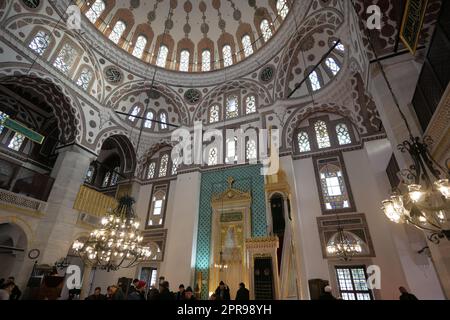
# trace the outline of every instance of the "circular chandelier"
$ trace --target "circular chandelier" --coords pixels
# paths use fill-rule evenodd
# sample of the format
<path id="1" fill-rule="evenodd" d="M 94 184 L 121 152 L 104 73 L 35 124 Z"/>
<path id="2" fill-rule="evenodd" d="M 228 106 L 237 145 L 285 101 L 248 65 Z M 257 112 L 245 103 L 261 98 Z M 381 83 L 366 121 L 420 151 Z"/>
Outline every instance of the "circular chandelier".
<path id="1" fill-rule="evenodd" d="M 86 242 L 81 242 L 77 240 L 73 245 L 73 250 L 87 263 L 102 270 L 113 271 L 123 268 L 130 268 L 150 258 L 152 253 L 149 247 L 142 246 L 143 237 L 140 233 L 139 228 L 140 224 L 134 213 L 133 206 L 135 200 L 131 197 L 125 196 L 119 199 L 118 207 L 114 209 L 112 214 L 102 219 L 100 227 L 92 232 Z"/>
<path id="2" fill-rule="evenodd" d="M 360 241 L 348 236 L 344 231 L 342 227 L 338 226 L 338 231 L 328 244 L 326 249 L 328 254 L 331 255 L 340 257 L 343 261 L 350 261 L 354 256 L 362 253 L 362 247 Z"/>
<path id="3" fill-rule="evenodd" d="M 430 138 L 426 137 L 422 143 L 419 138 L 411 136 L 410 140 L 404 142 L 399 146 L 399 150 L 403 153 L 408 152 L 412 159 L 413 163 L 410 168 L 399 172 L 402 178 L 402 182 L 399 188 L 393 192 L 389 199 L 382 202 L 385 215 L 393 222 L 401 224 L 409 224 L 429 233 L 428 239 L 434 243 L 438 244 L 440 240 L 446 238 L 450 240 L 450 227 L 449 223 L 450 201 L 450 170 L 446 170 L 439 165 L 432 157 L 427 146 L 432 142 Z M 449 160 L 447 160 L 447 168 L 449 165 Z"/>

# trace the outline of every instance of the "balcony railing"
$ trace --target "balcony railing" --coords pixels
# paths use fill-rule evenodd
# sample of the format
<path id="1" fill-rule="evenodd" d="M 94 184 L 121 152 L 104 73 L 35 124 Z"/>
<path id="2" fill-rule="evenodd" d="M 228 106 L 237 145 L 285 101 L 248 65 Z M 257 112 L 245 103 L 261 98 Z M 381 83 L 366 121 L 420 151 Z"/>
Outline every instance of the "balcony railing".
<path id="1" fill-rule="evenodd" d="M 7 208 L 7 209 L 12 208 L 20 211 L 24 210 L 28 212 L 39 213 L 45 213 L 48 203 L 31 198 L 8 191 L 4 190 L 0 190 L 0 207 Z"/>
<path id="2" fill-rule="evenodd" d="M 54 182 L 54 179 L 47 175 L 44 175 L 29 169 L 22 167 L 21 165 L 10 162 L 4 159 L 0 159 L 0 189 L 6 190 L 17 194 L 43 201 L 47 201 Z"/>

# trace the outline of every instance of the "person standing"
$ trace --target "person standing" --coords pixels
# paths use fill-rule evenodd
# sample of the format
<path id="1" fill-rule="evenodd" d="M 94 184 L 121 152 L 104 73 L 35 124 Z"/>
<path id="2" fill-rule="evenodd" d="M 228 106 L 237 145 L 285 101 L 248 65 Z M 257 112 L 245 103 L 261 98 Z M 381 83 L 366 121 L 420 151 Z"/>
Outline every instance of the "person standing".
<path id="1" fill-rule="evenodd" d="M 195 301 L 196 299 L 193 293 L 193 291 L 191 287 L 188 287 L 185 291 L 185 299 L 183 300 L 190 301 Z"/>
<path id="2" fill-rule="evenodd" d="M 230 295 L 230 290 L 228 286 L 222 281 L 219 283 L 219 287 L 218 287 L 215 292 L 217 299 L 218 300 L 229 301 L 231 300 Z"/>
<path id="3" fill-rule="evenodd" d="M 95 288 L 94 293 L 86 298 L 85 300 L 90 300 L 94 301 L 101 300 L 106 300 L 106 296 L 102 294 L 101 293 L 101 289 L 102 288 L 99 287 Z"/>
<path id="4" fill-rule="evenodd" d="M 14 288 L 15 284 L 10 282 L 3 285 L 2 289 L 0 289 L 0 300 L 3 301 L 10 300 L 11 294 Z"/>
<path id="5" fill-rule="evenodd" d="M 249 292 L 248 288 L 247 290 L 244 283 L 240 283 L 239 286 L 239 288 L 236 295 L 236 301 L 249 301 L 250 299 Z"/>
<path id="6" fill-rule="evenodd" d="M 145 298 L 145 294 L 146 282 L 144 281 L 138 281 L 138 282 L 136 285 L 135 289 L 132 293 L 128 295 L 128 300 L 146 300 Z"/>
<path id="7" fill-rule="evenodd" d="M 125 300 L 125 296 L 121 288 L 120 288 L 116 285 L 112 285 L 111 287 L 110 285 L 111 299 L 112 300 Z"/>
<path id="8" fill-rule="evenodd" d="M 22 294 L 21 290 L 18 287 L 15 283 L 15 278 L 11 276 L 11 277 L 8 278 L 6 282 L 7 284 L 10 283 L 14 284 L 14 286 L 10 296 L 10 300 L 19 300 Z"/>
<path id="9" fill-rule="evenodd" d="M 179 289 L 179 290 L 176 295 L 175 299 L 178 301 L 185 300 L 185 292 L 186 294 L 185 288 L 183 284 L 180 284 Z"/>
<path id="10" fill-rule="evenodd" d="M 408 292 L 405 287 L 400 287 L 399 290 L 401 294 L 399 298 L 399 300 L 403 301 L 412 300 L 418 300 L 418 299 L 415 295 Z"/>
<path id="11" fill-rule="evenodd" d="M 174 300 L 174 296 L 170 291 L 169 286 L 169 282 L 167 281 L 163 281 L 160 286 L 159 299 L 159 300 L 166 301 L 170 301 Z"/>
<path id="12" fill-rule="evenodd" d="M 337 300 L 332 294 L 332 290 L 331 286 L 327 286 L 324 288 L 324 292 L 319 298 L 319 300 Z"/>

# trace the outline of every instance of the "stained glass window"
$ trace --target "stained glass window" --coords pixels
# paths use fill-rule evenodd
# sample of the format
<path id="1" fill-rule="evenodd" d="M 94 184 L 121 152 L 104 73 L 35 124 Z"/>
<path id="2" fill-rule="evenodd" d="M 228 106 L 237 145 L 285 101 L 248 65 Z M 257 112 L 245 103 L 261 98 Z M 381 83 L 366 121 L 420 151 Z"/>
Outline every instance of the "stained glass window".
<path id="1" fill-rule="evenodd" d="M 341 43 L 339 43 L 335 48 L 339 51 L 344 52 L 345 50 L 345 46 Z M 337 42 L 338 41 L 333 41 L 333 47 Z"/>
<path id="2" fill-rule="evenodd" d="M 327 58 L 325 62 L 327 66 L 333 74 L 333 75 L 337 75 L 339 73 L 340 69 L 339 65 L 336 62 L 333 58 L 329 57 L 330 58 Z"/>
<path id="3" fill-rule="evenodd" d="M 116 167 L 112 173 L 111 176 L 111 184 L 109 185 L 113 186 L 117 185 L 118 179 L 119 179 L 119 175 L 118 173 L 120 169 L 119 167 Z"/>
<path id="4" fill-rule="evenodd" d="M 336 267 L 336 272 L 339 288 L 340 293 L 343 300 L 372 300 L 372 295 L 367 285 L 366 272 L 364 267 L 351 267 L 353 266 L 344 267 L 338 266 L 340 267 Z"/>
<path id="5" fill-rule="evenodd" d="M 162 188 L 164 189 L 160 189 L 155 192 L 152 198 L 152 202 L 148 220 L 148 226 L 161 226 L 163 222 L 164 207 L 165 205 L 166 199 L 166 195 L 167 191 L 165 187 Z"/>
<path id="6" fill-rule="evenodd" d="M 5 126 L 1 125 L 2 121 L 8 117 L 9 116 L 5 113 L 0 111 L 0 135 L 3 131 L 4 127 Z"/>
<path id="7" fill-rule="evenodd" d="M 164 130 L 168 128 L 167 121 L 167 114 L 164 112 L 163 111 L 160 115 L 160 129 Z"/>
<path id="8" fill-rule="evenodd" d="M 350 134 L 347 126 L 346 125 L 346 124 L 341 123 L 343 124 L 339 124 L 336 126 L 336 130 L 338 141 L 340 145 L 344 145 L 351 144 L 352 142 Z"/>
<path id="9" fill-rule="evenodd" d="M 236 95 L 232 95 L 227 98 L 226 107 L 226 118 L 228 119 L 237 117 L 239 114 L 239 105 L 238 98 Z"/>
<path id="10" fill-rule="evenodd" d="M 133 56 L 134 56 L 141 59 L 143 56 L 147 43 L 147 39 L 146 37 L 141 35 L 137 38 L 135 46 L 133 50 Z"/>
<path id="11" fill-rule="evenodd" d="M 129 118 L 130 121 L 133 122 L 136 120 L 136 116 L 140 113 L 141 109 L 139 106 L 134 106 L 134 107 Z"/>
<path id="12" fill-rule="evenodd" d="M 169 161 L 169 156 L 170 155 L 166 154 L 162 156 L 159 169 L 159 177 L 163 177 L 167 176 L 168 165 Z"/>
<path id="13" fill-rule="evenodd" d="M 163 45 L 162 45 L 159 50 L 156 62 L 156 65 L 162 68 L 165 68 L 169 51 L 167 46 Z"/>
<path id="14" fill-rule="evenodd" d="M 256 97 L 252 95 L 253 96 L 248 96 L 246 99 L 246 114 L 251 114 L 256 112 Z"/>
<path id="15" fill-rule="evenodd" d="M 180 63 L 179 70 L 183 72 L 188 72 L 189 70 L 189 62 L 190 54 L 188 50 L 182 50 L 180 54 Z"/>
<path id="16" fill-rule="evenodd" d="M 225 45 L 222 49 L 224 63 L 224 67 L 227 67 L 232 65 L 233 64 L 232 53 L 231 47 L 229 45 Z"/>
<path id="17" fill-rule="evenodd" d="M 253 54 L 253 49 L 251 39 L 249 35 L 244 35 L 242 39 L 242 44 L 244 52 L 245 57 L 247 57 Z"/>
<path id="18" fill-rule="evenodd" d="M 89 184 L 93 182 L 93 180 L 95 173 L 95 167 L 94 165 L 90 165 L 89 169 L 87 171 L 85 178 L 85 182 Z"/>
<path id="19" fill-rule="evenodd" d="M 218 163 L 218 159 L 217 148 L 211 148 L 209 151 L 208 161 L 208 165 L 211 166 L 217 165 Z"/>
<path id="20" fill-rule="evenodd" d="M 111 176 L 111 172 L 109 170 L 105 175 L 104 179 L 103 180 L 102 187 L 105 188 L 109 186 L 109 184 Z"/>
<path id="21" fill-rule="evenodd" d="M 249 140 L 248 142 L 247 140 L 246 151 L 246 156 L 247 160 L 253 160 L 257 159 L 257 144 L 255 140 Z"/>
<path id="22" fill-rule="evenodd" d="M 346 209 L 350 208 L 350 201 L 347 190 L 344 178 L 343 173 L 339 159 L 335 158 L 330 158 L 332 159 L 319 160 L 319 172 L 321 184 L 323 198 L 323 202 L 326 210 Z"/>
<path id="23" fill-rule="evenodd" d="M 37 33 L 31 42 L 30 41 L 29 48 L 31 49 L 41 57 L 49 46 L 50 42 L 50 37 L 49 33 L 42 31 L 38 31 Z"/>
<path id="24" fill-rule="evenodd" d="M 270 26 L 269 21 L 266 19 L 265 19 L 261 21 L 260 28 L 262 34 L 265 42 L 266 42 L 271 38 L 273 34 L 272 35 L 272 30 Z"/>
<path id="25" fill-rule="evenodd" d="M 147 120 L 146 119 L 144 126 L 146 127 L 144 128 L 151 129 L 153 125 L 153 123 L 154 115 L 152 111 L 148 112 L 146 116 Z"/>
<path id="26" fill-rule="evenodd" d="M 91 70 L 87 68 L 83 68 L 83 69 L 80 74 L 76 84 L 84 90 L 86 91 L 89 87 L 89 85 L 92 79 L 93 75 L 92 71 Z"/>
<path id="27" fill-rule="evenodd" d="M 307 152 L 311 151 L 310 141 L 309 140 L 309 136 L 307 132 L 299 132 L 297 136 L 298 142 L 299 151 L 302 152 Z"/>
<path id="28" fill-rule="evenodd" d="M 8 146 L 8 148 L 9 148 L 15 151 L 19 151 L 23 144 L 25 140 L 25 136 L 21 135 L 23 134 L 15 133 Z"/>
<path id="29" fill-rule="evenodd" d="M 315 129 L 317 142 L 319 149 L 327 148 L 331 147 L 331 144 L 328 132 L 327 125 L 325 122 L 320 120 L 315 123 L 314 127 Z"/>
<path id="30" fill-rule="evenodd" d="M 105 9 L 105 5 L 104 1 L 100 0 L 96 0 L 92 5 L 89 10 L 85 14 L 87 18 L 92 22 L 90 23 L 95 23 L 98 19 Z"/>
<path id="31" fill-rule="evenodd" d="M 313 71 L 309 76 L 309 80 L 313 91 L 316 91 L 322 88 L 321 87 L 320 81 L 318 75 L 316 71 Z"/>
<path id="32" fill-rule="evenodd" d="M 68 73 L 72 67 L 76 59 L 78 54 L 76 50 L 71 44 L 67 43 L 65 44 L 64 44 L 55 61 L 53 65 L 58 69 L 65 74 L 69 74 Z"/>
<path id="33" fill-rule="evenodd" d="M 122 21 L 117 21 L 109 37 L 109 39 L 115 43 L 116 44 L 118 44 L 122 36 L 126 29 L 126 24 Z"/>
<path id="34" fill-rule="evenodd" d="M 209 122 L 211 123 L 215 123 L 219 122 L 220 118 L 220 109 L 219 105 L 214 105 L 210 107 L 209 114 Z"/>
<path id="35" fill-rule="evenodd" d="M 208 50 L 203 50 L 202 55 L 202 71 L 205 72 L 210 71 L 211 67 L 211 52 Z"/>
<path id="36" fill-rule="evenodd" d="M 155 176 L 156 167 L 156 163 L 154 162 L 152 162 L 148 167 L 147 175 L 147 179 L 153 179 Z"/>
<path id="37" fill-rule="evenodd" d="M 286 0 L 278 0 L 276 6 L 278 14 L 284 20 L 289 12 L 289 8 Z"/>

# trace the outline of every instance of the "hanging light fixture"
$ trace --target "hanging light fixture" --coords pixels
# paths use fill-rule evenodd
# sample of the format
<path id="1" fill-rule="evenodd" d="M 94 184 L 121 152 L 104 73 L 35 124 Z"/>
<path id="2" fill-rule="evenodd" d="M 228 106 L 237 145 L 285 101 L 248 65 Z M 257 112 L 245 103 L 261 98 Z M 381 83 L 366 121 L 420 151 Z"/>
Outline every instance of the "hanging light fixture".
<path id="1" fill-rule="evenodd" d="M 362 253 L 362 247 L 360 242 L 354 238 L 345 233 L 342 227 L 338 226 L 338 232 L 330 242 L 327 247 L 327 252 L 329 255 L 341 257 L 340 258 L 345 261 L 350 261 L 354 256 Z"/>
<path id="2" fill-rule="evenodd" d="M 218 271 L 223 271 L 224 269 L 228 269 L 228 265 L 223 263 L 223 253 L 221 250 L 220 255 L 220 259 L 219 264 L 214 264 L 214 267 L 218 269 L 220 270 Z"/>
<path id="3" fill-rule="evenodd" d="M 92 266 L 100 269 L 109 271 L 132 267 L 143 261 L 150 259 L 152 253 L 149 247 L 142 246 L 143 237 L 140 233 L 139 228 L 140 224 L 134 213 L 133 206 L 135 200 L 129 196 L 120 197 L 118 206 L 110 215 L 103 218 L 101 222 L 101 227 L 93 231 L 86 242 L 76 241 L 73 245 L 73 250 L 87 263 Z"/>

